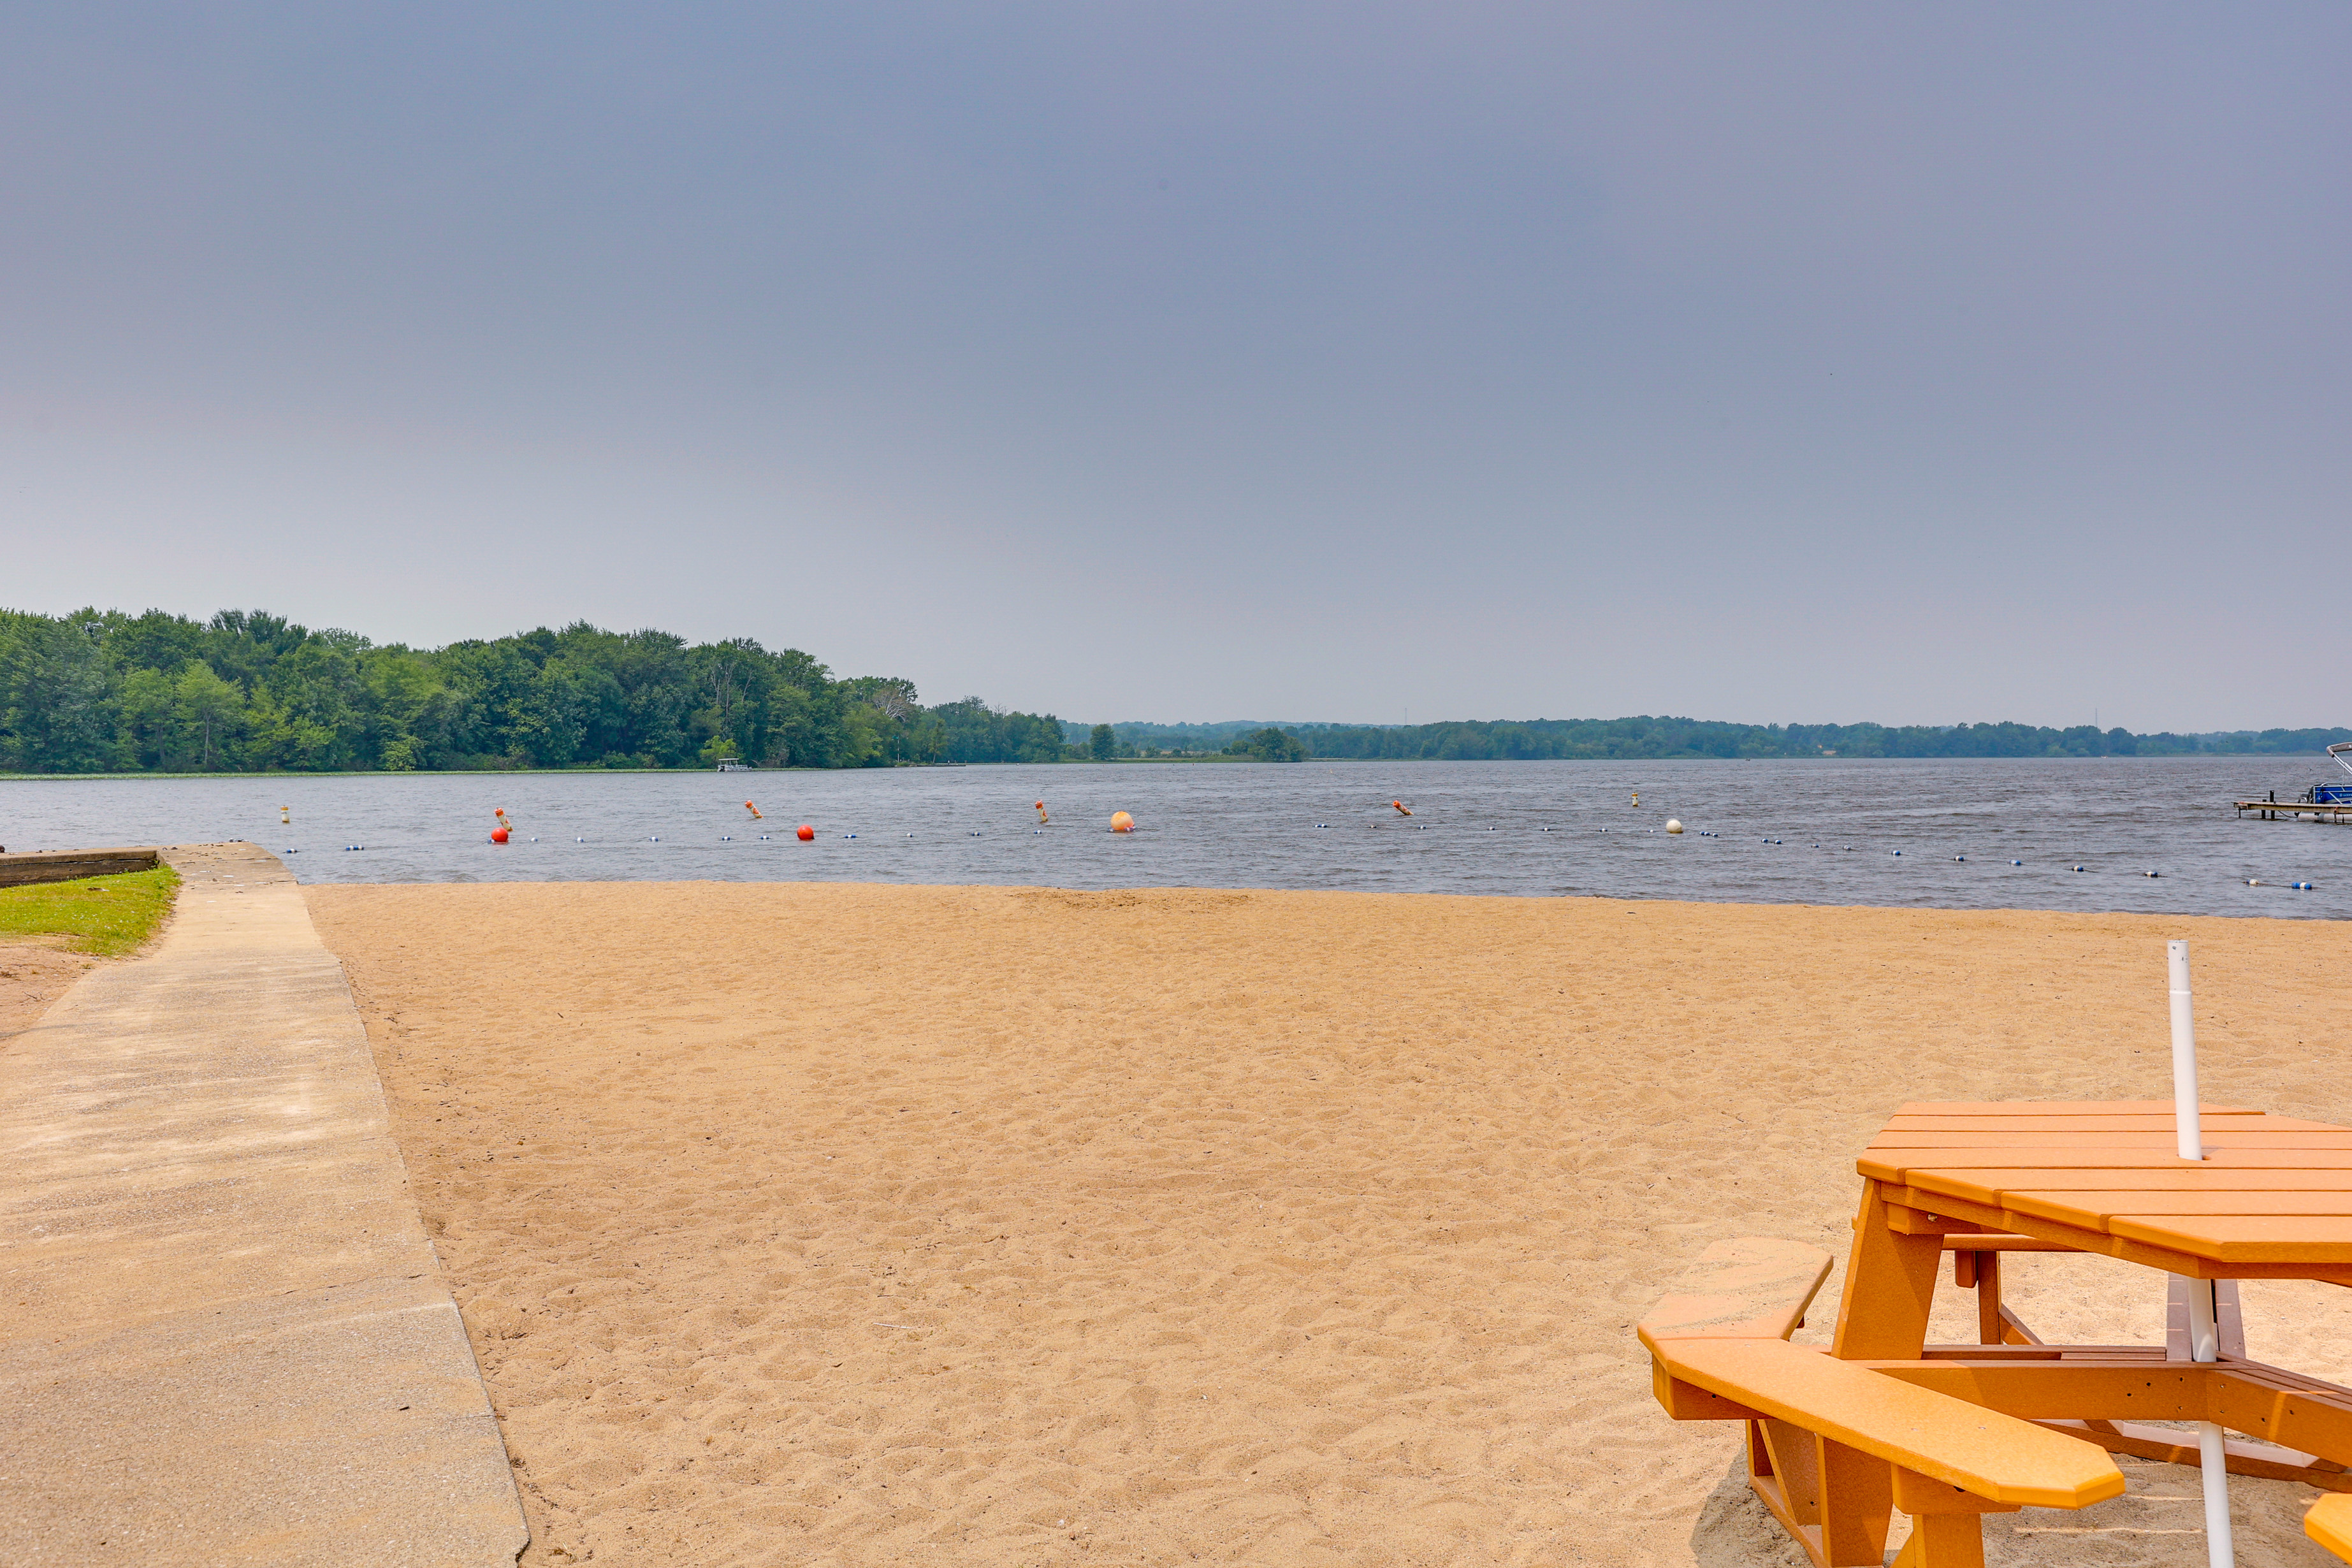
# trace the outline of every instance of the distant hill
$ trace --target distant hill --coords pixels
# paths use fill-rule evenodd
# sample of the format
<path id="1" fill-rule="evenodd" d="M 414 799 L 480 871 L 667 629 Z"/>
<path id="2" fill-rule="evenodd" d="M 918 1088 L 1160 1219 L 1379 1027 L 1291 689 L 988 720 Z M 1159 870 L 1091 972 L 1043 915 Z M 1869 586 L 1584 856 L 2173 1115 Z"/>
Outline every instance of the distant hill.
<path id="1" fill-rule="evenodd" d="M 1205 723 L 1160 724 L 1132 721 L 1114 723 L 1114 731 L 1123 746 L 1134 749 L 1203 752 L 1218 752 L 1238 736 L 1271 726 L 1293 733 L 1308 729 L 1328 729 L 1333 726 L 1265 720 L 1241 720 Z M 1065 721 L 1066 740 L 1073 745 L 1085 743 L 1091 726 Z"/>
<path id="2" fill-rule="evenodd" d="M 1317 757 L 1372 760 L 1475 760 L 1878 757 L 2061 757 L 2317 753 L 2329 744 L 2352 740 L 2352 729 L 2337 728 L 2143 734 L 2084 725 L 2061 730 L 2011 722 L 1893 727 L 1866 722 L 1843 725 L 1759 725 L 1672 717 L 1638 716 L 1604 720 L 1461 721 L 1407 726 L 1294 722 L 1271 725 L 1296 737 Z M 1239 736 L 1269 726 L 1266 721 L 1239 720 L 1203 724 L 1117 723 L 1112 727 L 1125 755 L 1146 750 L 1217 752 Z"/>

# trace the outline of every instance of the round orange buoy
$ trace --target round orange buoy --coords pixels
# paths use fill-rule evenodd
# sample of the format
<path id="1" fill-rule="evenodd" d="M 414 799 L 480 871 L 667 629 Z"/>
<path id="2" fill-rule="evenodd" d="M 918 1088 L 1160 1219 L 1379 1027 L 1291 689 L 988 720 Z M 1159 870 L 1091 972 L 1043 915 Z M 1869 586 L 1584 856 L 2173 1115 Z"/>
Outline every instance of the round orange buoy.
<path id="1" fill-rule="evenodd" d="M 492 842 L 498 844 L 504 844 L 509 841 L 509 830 L 503 825 L 492 830 L 490 837 Z"/>
<path id="2" fill-rule="evenodd" d="M 809 842 L 814 840 L 815 833 L 812 825 L 803 824 L 797 828 L 796 836 L 801 842 Z"/>
<path id="3" fill-rule="evenodd" d="M 1118 833 L 1128 833 L 1133 830 L 1134 823 L 1130 815 L 1123 810 L 1113 814 L 1110 823 L 1111 831 Z"/>

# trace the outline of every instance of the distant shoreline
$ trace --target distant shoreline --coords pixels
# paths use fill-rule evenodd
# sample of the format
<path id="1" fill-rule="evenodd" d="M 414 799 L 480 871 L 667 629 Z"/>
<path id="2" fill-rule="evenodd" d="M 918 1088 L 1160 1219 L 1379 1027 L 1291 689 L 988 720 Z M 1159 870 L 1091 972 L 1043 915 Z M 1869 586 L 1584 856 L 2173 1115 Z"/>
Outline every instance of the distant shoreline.
<path id="1" fill-rule="evenodd" d="M 1390 768 L 1401 766 L 1550 765 L 1561 767 L 1675 763 L 1914 764 L 2091 763 L 2156 763 L 2282 761 L 2326 756 L 2325 751 L 2288 752 L 2117 753 L 2093 755 L 1956 756 L 1786 755 L 1727 757 L 1698 754 L 1673 756 L 1488 758 L 1305 756 L 1295 763 L 1272 763 L 1250 755 L 1217 754 L 959 763 L 908 763 L 848 768 L 784 766 L 721 771 L 700 766 L 612 768 L 593 765 L 556 768 L 214 772 L 0 773 L 0 783 L 342 779 L 563 777 L 820 774 L 851 776 L 950 768 L 1013 769 L 1215 764 L 1277 768 L 1320 765 Z"/>

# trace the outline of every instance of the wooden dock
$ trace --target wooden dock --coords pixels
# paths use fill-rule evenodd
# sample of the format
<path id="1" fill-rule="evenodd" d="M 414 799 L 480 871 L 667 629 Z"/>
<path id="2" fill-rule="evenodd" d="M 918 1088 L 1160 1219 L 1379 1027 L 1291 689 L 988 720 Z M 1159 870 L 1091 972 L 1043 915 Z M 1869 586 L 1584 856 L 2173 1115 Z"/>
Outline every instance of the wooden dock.
<path id="1" fill-rule="evenodd" d="M 2232 804 L 2240 817 L 2252 812 L 2264 820 L 2306 820 L 2340 824 L 2352 824 L 2352 802 L 2315 803 L 2309 800 L 2281 802 L 2272 799 L 2238 800 Z"/>
<path id="2" fill-rule="evenodd" d="M 66 851 L 0 853 L 0 887 L 77 879 L 89 877 L 152 869 L 159 864 L 159 853 L 155 847 L 114 847 Z"/>

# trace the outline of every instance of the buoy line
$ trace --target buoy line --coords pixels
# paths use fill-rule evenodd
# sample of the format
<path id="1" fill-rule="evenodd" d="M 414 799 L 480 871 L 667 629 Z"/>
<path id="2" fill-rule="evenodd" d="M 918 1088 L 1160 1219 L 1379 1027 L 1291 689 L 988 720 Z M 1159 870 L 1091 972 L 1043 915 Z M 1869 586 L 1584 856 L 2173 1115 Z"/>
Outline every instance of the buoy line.
<path id="1" fill-rule="evenodd" d="M 487 841 L 502 847 L 516 841 L 515 823 L 503 807 L 493 809 L 495 825 Z M 2257 876 L 2235 879 L 2247 888 L 2279 886 L 2296 891 L 2317 891 L 2317 883 L 2305 879 L 2275 883 Z M 1113 812 L 1110 830 L 1120 835 L 1133 832 L 1136 825 L 1129 812 Z M 2062 868 L 2069 874 L 2096 875 L 2087 862 L 2064 863 Z M 1041 826 L 1032 830 L 1031 837 L 1045 837 L 1044 826 L 1048 821 L 1043 801 L 1034 803 Z M 1855 845 L 1824 845 L 1817 841 L 1806 846 L 1815 850 L 1854 851 Z M 1669 818 L 1663 831 L 1670 837 L 1685 834 L 1680 820 Z M 1722 829 L 1693 829 L 1695 837 L 1724 840 Z M 1755 842 L 1764 846 L 1784 847 L 1786 838 L 1759 834 Z M 2144 868 L 2136 874 L 2146 880 L 2162 879 L 2166 875 L 2160 868 Z M 805 844 L 816 837 L 812 825 L 803 824 L 794 835 Z M 1534 831 L 1549 834 L 1562 830 L 1557 824 L 1531 824 Z M 1391 810 L 1408 817 L 1413 814 L 1400 800 L 1391 802 Z M 741 803 L 756 823 L 764 817 L 753 802 Z M 343 852 L 363 852 L 370 847 L 362 842 L 341 846 Z M 2012 855 L 2006 862 L 2012 868 L 2027 868 L 2027 861 Z M 1948 855 L 1950 864 L 1967 864 L 1970 858 L 1965 853 Z M 1888 858 L 1906 858 L 1910 852 L 1903 847 L 1888 850 Z M 1317 830 L 1329 830 L 1339 825 L 1328 820 L 1310 824 Z M 838 836 L 845 842 L 861 837 L 860 832 L 845 832 Z M 1412 824 L 1417 831 L 1430 831 L 1433 825 L 1419 821 Z M 735 843 L 735 834 L 717 835 L 719 843 Z M 1483 825 L 1487 833 L 1501 833 L 1503 824 Z M 661 835 L 647 835 L 641 842 L 658 845 Z M 772 835 L 760 832 L 754 842 L 772 842 Z M 1644 836 L 1658 836 L 1659 827 L 1643 826 Z M 573 844 L 588 844 L 585 835 L 574 835 Z M 301 854 L 300 847 L 288 847 L 282 854 Z M 983 830 L 967 830 L 972 838 L 983 837 Z M 521 841 L 535 844 L 541 840 L 535 834 Z M 1613 826 L 1602 826 L 1600 833 L 1613 833 Z M 904 836 L 909 841 L 918 836 L 909 830 Z M 1372 820 L 1367 826 L 1378 827 L 1382 824 Z"/>

